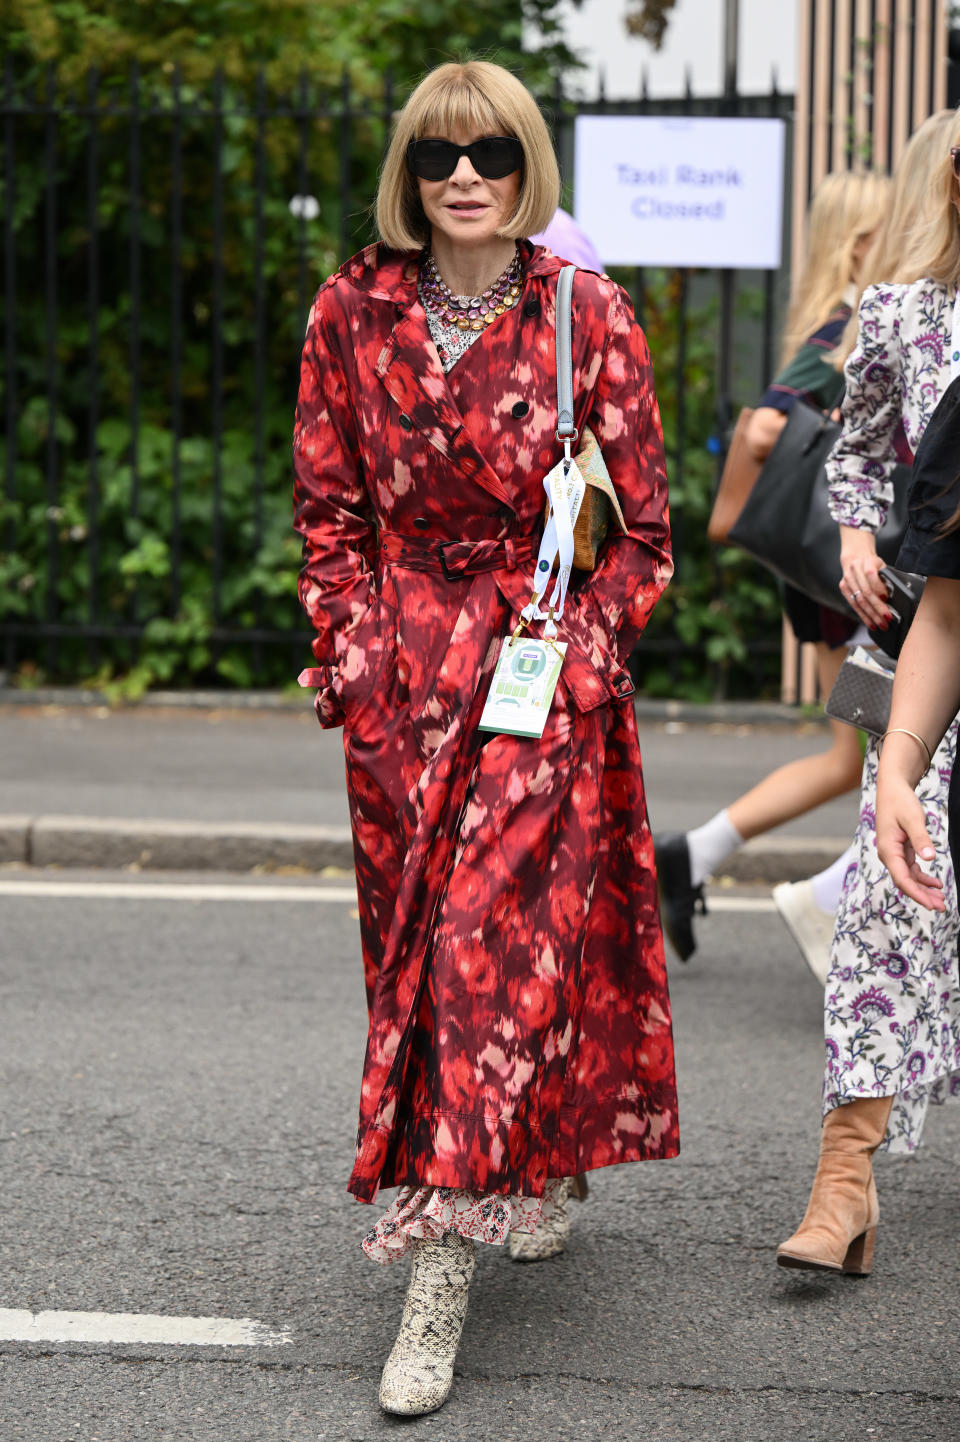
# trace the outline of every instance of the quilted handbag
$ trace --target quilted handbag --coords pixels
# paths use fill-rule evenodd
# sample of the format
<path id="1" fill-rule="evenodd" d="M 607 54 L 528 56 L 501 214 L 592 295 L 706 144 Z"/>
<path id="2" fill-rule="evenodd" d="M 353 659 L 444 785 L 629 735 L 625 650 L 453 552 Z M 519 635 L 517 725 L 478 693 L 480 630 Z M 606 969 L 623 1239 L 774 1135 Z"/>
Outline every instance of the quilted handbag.
<path id="1" fill-rule="evenodd" d="M 854 726 L 878 738 L 883 736 L 888 727 L 894 676 L 894 671 L 861 647 L 857 647 L 844 660 L 825 706 L 825 713 L 832 718 Z"/>

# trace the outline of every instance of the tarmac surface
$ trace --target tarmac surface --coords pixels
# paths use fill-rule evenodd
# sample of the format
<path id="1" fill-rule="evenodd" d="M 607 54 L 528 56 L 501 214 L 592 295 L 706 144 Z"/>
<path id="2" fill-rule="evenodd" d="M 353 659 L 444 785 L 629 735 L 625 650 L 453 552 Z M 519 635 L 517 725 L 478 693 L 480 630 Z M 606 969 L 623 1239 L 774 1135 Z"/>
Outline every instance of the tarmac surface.
<path id="1" fill-rule="evenodd" d="M 404 1422 L 382 1416 L 375 1402 L 379 1373 L 397 1329 L 408 1269 L 368 1262 L 358 1242 L 378 1209 L 358 1206 L 344 1191 L 353 1153 L 365 1020 L 357 925 L 349 886 L 292 878 L 6 869 L 0 872 L 0 994 L 3 1000 L 0 1271 L 0 1437 L 5 1442 L 372 1442 L 399 1437 L 455 1442 L 951 1442 L 960 1435 L 960 1372 L 956 1343 L 959 1105 L 932 1109 L 917 1159 L 878 1159 L 881 1217 L 874 1274 L 866 1280 L 782 1271 L 774 1248 L 800 1222 L 815 1164 L 822 1051 L 821 996 L 761 890 L 729 889 L 722 909 L 698 922 L 699 951 L 687 966 L 671 965 L 682 1149 L 676 1160 L 594 1172 L 563 1257 L 520 1267 L 495 1247 L 481 1247 L 452 1396 L 439 1414 Z M 196 1318 L 252 1319 L 271 1331 L 275 1344 L 196 1345 L 185 1324 Z M 75 1311 L 97 1318 L 102 1340 L 43 1340 L 44 1330 Z M 185 1328 L 181 1342 L 122 1341 L 131 1318 Z M 32 1342 L 16 1324 L 25 1312 L 34 1320 Z M 213 901 L 198 886 L 223 888 Z"/>
<path id="2" fill-rule="evenodd" d="M 0 704 L 0 862 L 66 866 L 131 866 L 236 870 L 353 866 L 340 731 L 322 732 L 306 696 L 301 705 L 136 707 L 118 709 L 86 704 Z M 665 705 L 639 719 L 645 780 L 653 829 L 685 829 L 706 819 L 780 764 L 827 747 L 823 723 L 785 721 L 774 708 L 758 708 L 761 724 L 749 724 L 749 707 L 726 713 L 742 719 L 700 723 L 673 717 Z M 797 880 L 833 860 L 847 845 L 855 828 L 857 800 L 855 792 L 745 846 L 724 869 L 738 880 Z"/>
<path id="3" fill-rule="evenodd" d="M 960 1371 L 956 1358 L 958 1106 L 933 1109 L 918 1158 L 878 1160 L 882 1218 L 874 1275 L 866 1281 L 780 1271 L 773 1250 L 801 1219 L 815 1163 L 822 1050 L 822 997 L 762 887 L 715 879 L 711 915 L 696 920 L 698 952 L 687 966 L 670 960 L 683 1150 L 675 1161 L 594 1173 L 565 1255 L 538 1266 L 516 1267 L 499 1249 L 481 1248 L 453 1394 L 441 1413 L 403 1423 L 379 1413 L 375 1388 L 401 1313 L 406 1267 L 375 1267 L 357 1245 L 370 1216 L 343 1189 L 353 1153 L 365 1020 L 340 733 L 323 733 L 305 704 L 146 706 L 116 710 L 61 697 L 0 706 L 0 991 L 3 1004 L 0 1230 L 0 1442 L 315 1442 L 370 1442 L 402 1435 L 458 1442 L 917 1442 L 960 1438 Z M 824 726 L 766 710 L 692 714 L 642 708 L 640 725 L 652 825 L 685 828 L 709 816 L 778 764 L 826 747 Z M 777 879 L 832 861 L 854 831 L 855 794 L 749 845 L 725 871 Z M 233 1327 L 253 1340 L 198 1343 L 196 1329 Z"/>

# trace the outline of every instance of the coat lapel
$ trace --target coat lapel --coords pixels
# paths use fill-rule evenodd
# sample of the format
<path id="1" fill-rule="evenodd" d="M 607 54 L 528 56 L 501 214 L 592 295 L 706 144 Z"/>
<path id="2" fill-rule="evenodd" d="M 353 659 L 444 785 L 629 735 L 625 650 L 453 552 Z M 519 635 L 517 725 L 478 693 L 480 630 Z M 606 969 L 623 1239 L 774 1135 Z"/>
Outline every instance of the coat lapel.
<path id="1" fill-rule="evenodd" d="M 391 397 L 411 420 L 416 430 L 466 476 L 477 483 L 503 503 L 513 504 L 500 479 L 470 438 L 455 402 L 427 328 L 425 314 L 419 300 L 415 298 L 411 306 L 400 315 L 378 358 L 375 371 Z"/>

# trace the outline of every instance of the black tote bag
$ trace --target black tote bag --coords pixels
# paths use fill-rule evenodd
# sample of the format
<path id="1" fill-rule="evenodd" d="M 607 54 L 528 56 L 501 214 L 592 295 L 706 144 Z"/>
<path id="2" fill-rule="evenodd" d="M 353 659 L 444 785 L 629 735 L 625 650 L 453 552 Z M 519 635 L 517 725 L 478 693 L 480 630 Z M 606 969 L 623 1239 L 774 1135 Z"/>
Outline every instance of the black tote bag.
<path id="1" fill-rule="evenodd" d="M 767 459 L 737 521 L 728 533 L 728 542 L 740 546 L 785 581 L 821 605 L 854 615 L 838 589 L 842 576 L 839 527 L 829 513 L 829 492 L 825 463 L 841 431 L 839 422 L 798 400 L 789 413 L 787 423 Z M 895 562 L 906 525 L 906 505 L 912 468 L 898 465 L 893 474 L 894 498 L 877 539 L 878 552 L 887 562 Z"/>

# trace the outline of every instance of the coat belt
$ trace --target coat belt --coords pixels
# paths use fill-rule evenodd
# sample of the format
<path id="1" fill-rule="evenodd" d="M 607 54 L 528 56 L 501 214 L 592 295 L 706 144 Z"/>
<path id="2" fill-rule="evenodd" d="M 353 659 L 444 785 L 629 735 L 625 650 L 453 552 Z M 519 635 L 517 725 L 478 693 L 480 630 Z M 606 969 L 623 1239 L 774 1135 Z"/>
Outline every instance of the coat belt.
<path id="1" fill-rule="evenodd" d="M 515 569 L 533 560 L 537 543 L 534 537 L 479 540 L 441 541 L 389 532 L 380 532 L 379 545 L 382 558 L 393 565 L 412 570 L 440 572 L 450 581 L 464 576 L 505 569 Z"/>

